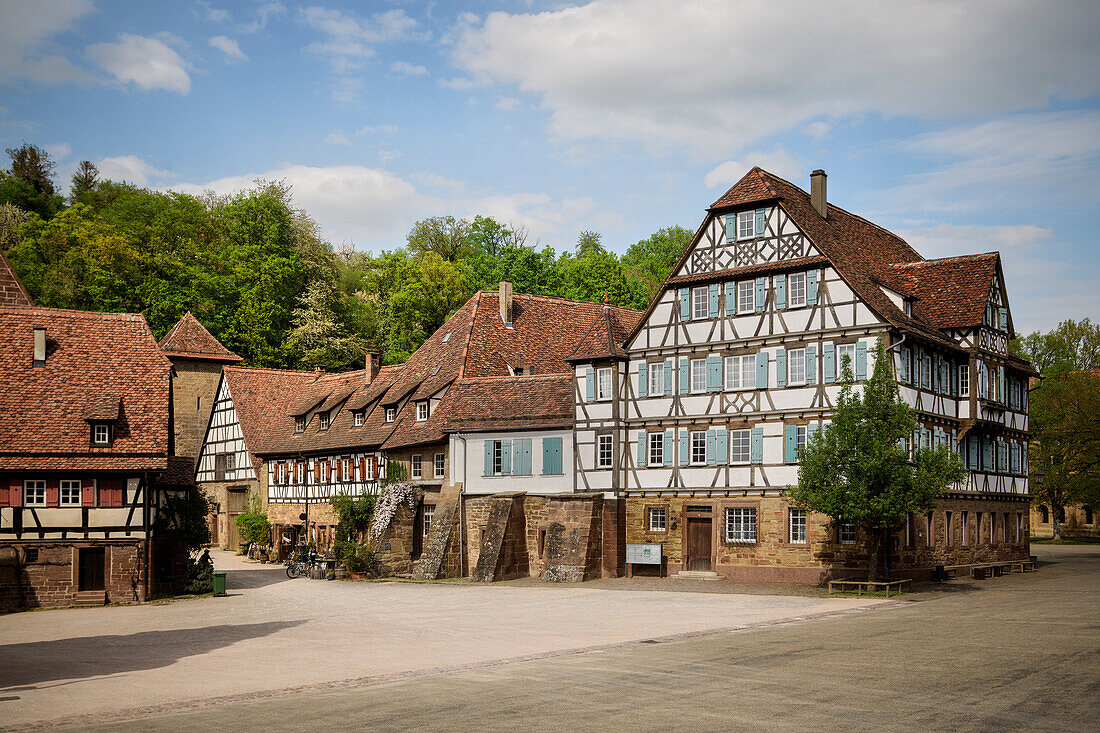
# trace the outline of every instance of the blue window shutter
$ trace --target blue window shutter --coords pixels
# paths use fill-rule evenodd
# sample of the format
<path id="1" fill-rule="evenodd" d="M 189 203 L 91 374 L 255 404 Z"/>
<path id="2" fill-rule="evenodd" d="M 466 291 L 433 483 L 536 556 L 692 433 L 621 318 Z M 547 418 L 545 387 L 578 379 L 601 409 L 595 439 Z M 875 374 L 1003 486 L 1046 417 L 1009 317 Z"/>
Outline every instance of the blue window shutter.
<path id="1" fill-rule="evenodd" d="M 983 436 L 982 439 L 982 469 L 991 470 L 993 461 L 992 458 L 993 449 L 991 441 L 987 437 Z"/>
<path id="2" fill-rule="evenodd" d="M 815 345 L 807 345 L 805 353 L 805 361 L 806 383 L 812 385 L 817 383 L 817 353 Z"/>
<path id="3" fill-rule="evenodd" d="M 555 475 L 564 475 L 563 464 L 563 441 L 562 437 L 555 437 L 551 439 L 552 441 L 552 451 L 554 471 Z"/>
<path id="4" fill-rule="evenodd" d="M 679 394 L 688 394 L 690 389 L 689 361 L 688 361 L 687 357 L 680 357 L 679 378 Z"/>
<path id="5" fill-rule="evenodd" d="M 592 366 L 586 368 L 585 374 L 586 390 L 586 399 L 589 403 L 595 400 L 595 370 Z"/>
<path id="6" fill-rule="evenodd" d="M 672 395 L 673 393 L 672 383 L 673 379 L 673 363 L 672 359 L 666 359 L 664 363 L 664 395 Z"/>
<path id="7" fill-rule="evenodd" d="M 998 399 L 1001 403 L 1005 401 L 1005 374 L 1003 366 L 999 366 L 997 374 L 998 384 Z"/>
<path id="8" fill-rule="evenodd" d="M 733 213 L 725 215 L 725 228 L 726 238 L 728 242 L 732 242 L 736 241 L 737 235 L 737 227 L 736 223 L 737 217 L 736 213 Z"/>
<path id="9" fill-rule="evenodd" d="M 707 465 L 715 465 L 717 459 L 716 436 L 716 432 L 713 428 L 706 431 L 706 461 Z"/>
<path id="10" fill-rule="evenodd" d="M 978 368 L 978 395 L 980 399 L 986 399 L 988 388 L 987 370 L 984 363 L 979 363 Z"/>
<path id="11" fill-rule="evenodd" d="M 818 292 L 818 272 L 816 269 L 812 269 L 807 272 L 807 303 L 812 306 L 817 304 Z"/>
<path id="12" fill-rule="evenodd" d="M 512 454 L 512 441 L 508 440 L 501 440 L 502 469 L 501 473 L 504 475 L 512 475 L 512 470 L 511 460 Z"/>
<path id="13" fill-rule="evenodd" d="M 528 438 L 523 440 L 524 447 L 523 451 L 524 461 L 524 475 L 532 475 L 532 439 Z"/>
<path id="14" fill-rule="evenodd" d="M 785 348 L 779 347 L 776 352 L 776 387 L 785 387 L 787 383 L 787 372 Z"/>
<path id="15" fill-rule="evenodd" d="M 900 361 L 899 378 L 901 382 L 908 383 L 909 379 L 910 357 L 908 349 L 903 347 L 900 351 Z"/>
<path id="16" fill-rule="evenodd" d="M 689 432 L 685 429 L 680 429 L 679 448 L 679 465 L 684 466 L 689 465 L 690 457 Z"/>
<path id="17" fill-rule="evenodd" d="M 786 292 L 786 278 L 785 274 L 779 274 L 774 276 L 775 299 L 777 309 L 784 309 L 787 307 Z"/>
<path id="18" fill-rule="evenodd" d="M 825 343 L 823 346 L 823 383 L 831 383 L 835 382 L 836 375 L 835 356 L 835 346 L 831 343 Z"/>
<path id="19" fill-rule="evenodd" d="M 1008 321 L 1008 315 L 1007 308 L 1002 307 L 998 309 L 1000 331 L 1009 332 Z"/>
<path id="20" fill-rule="evenodd" d="M 669 466 L 673 465 L 673 454 L 675 449 L 674 442 L 674 432 L 670 428 L 664 431 L 663 442 L 663 463 L 665 466 Z"/>
<path id="21" fill-rule="evenodd" d="M 531 439 L 527 438 L 514 441 L 514 474 L 527 476 L 531 474 Z"/>
<path id="22" fill-rule="evenodd" d="M 728 437 L 728 430 L 724 428 L 717 429 L 716 450 L 716 465 L 727 465 L 729 456 Z"/>
<path id="23" fill-rule="evenodd" d="M 645 397 L 648 395 L 647 390 L 648 385 L 647 362 L 642 362 L 638 364 L 637 373 L 637 392 L 639 397 Z"/>
<path id="24" fill-rule="evenodd" d="M 786 463 L 795 463 L 797 458 L 796 443 L 796 425 L 784 425 L 784 459 Z"/>
<path id="25" fill-rule="evenodd" d="M 722 360 L 720 355 L 710 354 L 707 357 L 707 390 L 713 392 L 721 391 L 722 387 Z"/>
<path id="26" fill-rule="evenodd" d="M 978 441 L 975 435 L 969 435 L 967 438 L 968 468 L 975 470 L 979 468 L 978 455 Z"/>
<path id="27" fill-rule="evenodd" d="M 488 441 L 484 441 L 484 476 L 489 476 L 493 474 L 493 453 L 494 441 Z"/>
<path id="28" fill-rule="evenodd" d="M 513 441 L 513 452 L 512 459 L 513 475 L 523 475 L 522 444 L 522 439 L 517 439 Z"/>
<path id="29" fill-rule="evenodd" d="M 756 288 L 755 305 L 755 312 L 764 312 L 765 308 L 767 281 L 766 277 L 757 277 L 755 283 Z"/>
<path id="30" fill-rule="evenodd" d="M 719 314 L 719 287 L 717 283 L 709 284 L 708 293 L 709 318 L 717 318 Z"/>
<path id="31" fill-rule="evenodd" d="M 553 474 L 552 465 L 552 442 L 553 438 L 542 438 L 542 450 L 543 454 L 542 461 L 542 475 L 549 475 Z"/>
<path id="32" fill-rule="evenodd" d="M 647 442 L 646 433 L 640 431 L 637 435 L 638 444 L 637 445 L 637 465 L 641 467 L 646 465 Z"/>
<path id="33" fill-rule="evenodd" d="M 760 208 L 755 211 L 755 236 L 760 237 L 765 236 L 765 223 L 765 208 Z"/>
<path id="34" fill-rule="evenodd" d="M 737 311 L 736 304 L 736 284 L 733 280 L 725 283 L 724 287 L 725 303 L 725 311 L 726 315 L 735 315 Z"/>
<path id="35" fill-rule="evenodd" d="M 756 374 L 756 389 L 764 389 L 768 388 L 768 376 L 769 358 L 767 352 L 761 351 L 757 353 L 756 360 L 757 373 Z"/>
<path id="36" fill-rule="evenodd" d="M 691 316 L 690 303 L 690 288 L 682 288 L 679 290 L 680 306 L 680 317 L 682 321 L 689 321 Z"/>
<path id="37" fill-rule="evenodd" d="M 764 463 L 764 428 L 753 428 L 749 435 L 749 461 L 752 463 Z"/>
<path id="38" fill-rule="evenodd" d="M 859 381 L 867 378 L 867 344 L 861 341 L 856 344 L 856 354 L 855 377 Z"/>

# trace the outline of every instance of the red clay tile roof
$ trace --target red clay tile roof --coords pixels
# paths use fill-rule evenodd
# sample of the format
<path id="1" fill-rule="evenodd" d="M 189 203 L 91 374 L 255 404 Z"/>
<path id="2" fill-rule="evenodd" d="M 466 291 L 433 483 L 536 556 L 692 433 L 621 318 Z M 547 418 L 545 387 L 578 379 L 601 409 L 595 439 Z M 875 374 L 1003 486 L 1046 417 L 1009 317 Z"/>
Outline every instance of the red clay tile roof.
<path id="1" fill-rule="evenodd" d="M 169 442 L 169 387 L 171 364 L 159 349 L 146 321 L 140 314 L 98 313 L 39 308 L 0 307 L 0 470 L 162 470 L 167 467 Z M 113 443 L 107 447 L 91 447 L 89 418 L 116 418 Z M 35 328 L 46 328 L 47 352 L 44 367 L 32 365 Z"/>
<path id="2" fill-rule="evenodd" d="M 779 194 L 773 185 L 770 174 L 758 167 L 755 166 L 717 200 L 713 203 L 711 208 L 723 208 L 761 202 L 778 198 Z"/>
<path id="3" fill-rule="evenodd" d="M 447 395 L 451 402 L 445 428 L 446 432 L 528 429 L 554 427 L 571 427 L 573 422 L 573 375 L 559 375 L 466 379 L 458 380 Z"/>
<path id="4" fill-rule="evenodd" d="M 168 332 L 159 343 L 160 347 L 169 358 L 183 358 L 234 363 L 243 359 L 225 347 L 188 311 Z"/>
<path id="5" fill-rule="evenodd" d="M 315 372 L 228 366 L 223 371 L 223 377 L 228 387 L 247 448 L 253 457 L 266 452 L 279 444 L 286 432 L 286 423 L 293 431 L 293 418 L 287 416 L 287 404 L 316 381 L 318 376 Z"/>
<path id="6" fill-rule="evenodd" d="M 195 461 L 192 457 L 176 456 L 169 456 L 167 470 L 157 478 L 157 485 L 164 487 L 181 488 L 195 486 Z"/>
<path id="7" fill-rule="evenodd" d="M 34 306 L 33 301 L 5 255 L 0 250 L 0 306 Z"/>
<path id="8" fill-rule="evenodd" d="M 568 361 L 581 361 L 608 357 L 627 358 L 627 353 L 621 346 L 628 335 L 641 320 L 641 314 L 636 311 L 620 312 L 628 309 L 613 309 L 605 306 L 605 310 L 596 317 L 575 350 L 566 357 Z"/>
<path id="9" fill-rule="evenodd" d="M 905 294 L 919 299 L 917 305 L 924 316 L 940 329 L 963 328 L 980 326 L 983 322 L 993 280 L 998 268 L 999 255 L 994 252 L 907 263 L 891 266 L 906 286 Z"/>

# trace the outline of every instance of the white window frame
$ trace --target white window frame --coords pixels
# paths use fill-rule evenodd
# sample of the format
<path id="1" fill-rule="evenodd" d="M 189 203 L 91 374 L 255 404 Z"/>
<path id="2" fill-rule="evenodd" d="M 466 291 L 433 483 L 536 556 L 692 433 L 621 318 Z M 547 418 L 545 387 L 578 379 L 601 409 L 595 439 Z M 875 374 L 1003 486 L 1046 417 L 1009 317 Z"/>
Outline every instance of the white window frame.
<path id="1" fill-rule="evenodd" d="M 110 445 L 110 425 L 101 423 L 97 423 L 92 426 L 92 443 L 95 445 Z"/>
<path id="2" fill-rule="evenodd" d="M 691 289 L 691 306 L 692 320 L 699 320 L 709 318 L 709 294 L 707 285 L 702 287 L 696 287 Z"/>
<path id="3" fill-rule="evenodd" d="M 726 356 L 724 368 L 725 391 L 756 390 L 756 355 L 750 354 L 748 355 Z"/>
<path id="4" fill-rule="evenodd" d="M 652 432 L 648 434 L 648 466 L 662 466 L 664 462 L 664 432 Z"/>
<path id="5" fill-rule="evenodd" d="M 970 397 L 970 385 L 969 364 L 960 364 L 958 367 L 959 391 L 958 393 L 960 397 Z"/>
<path id="6" fill-rule="evenodd" d="M 418 454 L 411 456 L 410 461 L 411 468 L 410 469 L 410 478 L 419 479 L 423 478 L 422 463 L 422 456 Z"/>
<path id="7" fill-rule="evenodd" d="M 396 416 L 396 407 L 386 407 L 385 410 L 385 419 L 384 417 L 386 423 L 394 423 Z"/>
<path id="8" fill-rule="evenodd" d="M 318 413 L 319 425 L 319 430 L 325 430 L 329 428 L 330 424 L 330 417 L 328 412 L 322 412 Z"/>
<path id="9" fill-rule="evenodd" d="M 359 427 L 363 425 L 365 421 L 365 414 L 363 410 L 358 410 L 354 412 L 353 423 L 355 427 Z"/>
<path id="10" fill-rule="evenodd" d="M 758 512 L 756 507 L 726 507 L 724 521 L 724 531 L 727 544 L 754 544 L 757 540 L 757 516 Z"/>
<path id="11" fill-rule="evenodd" d="M 492 471 L 494 476 L 498 476 L 503 475 L 503 448 L 502 441 L 498 440 L 491 441 L 493 445 Z"/>
<path id="12" fill-rule="evenodd" d="M 295 464 L 294 477 L 295 475 L 295 483 L 299 485 L 303 483 L 303 477 L 304 473 L 305 465 L 304 463 L 299 462 Z"/>
<path id="13" fill-rule="evenodd" d="M 418 401 L 416 408 L 416 420 L 421 422 L 427 420 L 429 416 L 429 406 L 427 400 Z"/>
<path id="14" fill-rule="evenodd" d="M 752 280 L 746 280 L 737 282 L 737 310 L 738 314 L 753 312 L 755 309 L 755 282 Z"/>
<path id="15" fill-rule="evenodd" d="M 835 362 L 836 376 L 839 381 L 843 374 L 843 356 L 849 356 L 849 366 L 854 378 L 856 369 L 855 359 L 856 357 L 856 344 L 837 344 L 835 348 Z"/>
<path id="16" fill-rule="evenodd" d="M 445 463 L 445 453 L 435 453 L 433 457 L 433 472 L 434 478 L 443 478 L 445 475 L 446 464 Z"/>
<path id="17" fill-rule="evenodd" d="M 802 386 L 807 383 L 806 376 L 806 348 L 794 349 L 787 352 L 787 369 L 788 373 L 787 386 Z"/>
<path id="18" fill-rule="evenodd" d="M 807 274 L 803 272 L 801 273 L 793 273 L 788 276 L 787 289 L 787 304 L 788 308 L 803 307 L 807 305 Z"/>
<path id="19" fill-rule="evenodd" d="M 354 480 L 353 469 L 351 460 L 348 458 L 341 458 L 341 478 L 343 482 L 353 482 Z"/>
<path id="20" fill-rule="evenodd" d="M 702 431 L 692 431 L 689 436 L 689 465 L 696 466 L 706 465 L 706 430 Z M 701 452 L 702 458 L 697 458 L 697 447 Z"/>
<path id="21" fill-rule="evenodd" d="M 648 524 L 650 532 L 667 532 L 667 511 L 666 507 L 650 507 L 648 510 Z"/>
<path id="22" fill-rule="evenodd" d="M 803 510 L 795 508 L 789 508 L 788 512 L 789 518 L 789 542 L 792 544 L 807 544 L 807 512 Z"/>
<path id="23" fill-rule="evenodd" d="M 59 506 L 81 506 L 82 502 L 82 480 L 61 480 L 59 483 Z"/>
<path id="24" fill-rule="evenodd" d="M 23 503 L 24 506 L 46 506 L 46 481 L 42 480 L 24 480 L 23 492 L 24 490 Z"/>
<path id="25" fill-rule="evenodd" d="M 306 425 L 306 420 L 304 416 L 296 416 L 295 419 L 295 432 L 300 433 L 304 432 Z"/>
<path id="26" fill-rule="evenodd" d="M 729 432 L 730 456 L 730 463 L 733 465 L 748 465 L 751 461 L 751 429 L 742 429 L 732 430 Z"/>
<path id="27" fill-rule="evenodd" d="M 604 469 L 608 469 L 613 467 L 613 435 L 599 435 L 597 438 L 597 468 Z"/>
<path id="28" fill-rule="evenodd" d="M 800 454 L 805 447 L 808 440 L 808 425 L 797 425 L 795 428 L 795 445 L 796 461 L 800 456 Z"/>
<path id="29" fill-rule="evenodd" d="M 432 528 L 432 520 L 435 516 L 435 504 L 424 504 L 420 511 L 420 521 L 422 534 L 421 535 L 424 539 L 428 539 L 428 534 Z"/>
<path id="30" fill-rule="evenodd" d="M 648 392 L 649 396 L 664 396 L 664 362 L 654 362 L 648 364 Z"/>
<path id="31" fill-rule="evenodd" d="M 854 522 L 840 521 L 838 528 L 838 543 L 844 545 L 852 545 L 856 544 L 856 528 Z"/>
<path id="32" fill-rule="evenodd" d="M 613 376 L 611 367 L 604 367 L 598 369 L 596 373 L 597 389 L 597 401 L 610 401 L 612 398 Z"/>
<path id="33" fill-rule="evenodd" d="M 690 377 L 690 392 L 693 394 L 705 393 L 707 390 L 707 371 L 705 359 L 693 359 L 689 361 Z"/>
<path id="34" fill-rule="evenodd" d="M 737 241 L 752 239 L 756 238 L 755 225 L 755 211 L 744 211 L 737 214 Z"/>

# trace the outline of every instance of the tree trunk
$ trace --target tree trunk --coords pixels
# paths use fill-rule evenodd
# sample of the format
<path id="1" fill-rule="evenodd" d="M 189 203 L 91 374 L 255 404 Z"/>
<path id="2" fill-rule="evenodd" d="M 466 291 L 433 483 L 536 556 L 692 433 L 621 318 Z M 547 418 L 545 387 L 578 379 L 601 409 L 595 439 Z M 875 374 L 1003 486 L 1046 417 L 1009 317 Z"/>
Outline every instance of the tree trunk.
<path id="1" fill-rule="evenodd" d="M 867 534 L 869 539 L 868 572 L 868 581 L 873 582 L 878 580 L 878 563 L 880 551 L 881 539 L 881 531 L 877 528 L 873 528 Z"/>

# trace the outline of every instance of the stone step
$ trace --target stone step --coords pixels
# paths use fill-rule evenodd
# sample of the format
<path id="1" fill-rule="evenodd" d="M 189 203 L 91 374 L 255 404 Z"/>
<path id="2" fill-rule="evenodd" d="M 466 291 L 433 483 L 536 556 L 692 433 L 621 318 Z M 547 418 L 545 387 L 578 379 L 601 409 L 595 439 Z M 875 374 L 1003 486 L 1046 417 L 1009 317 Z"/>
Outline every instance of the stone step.
<path id="1" fill-rule="evenodd" d="M 78 591 L 72 594 L 72 606 L 77 607 L 89 607 L 104 606 L 106 603 L 106 591 Z"/>
<path id="2" fill-rule="evenodd" d="M 679 571 L 674 577 L 681 579 L 717 581 L 724 580 L 724 577 L 712 571 Z"/>

